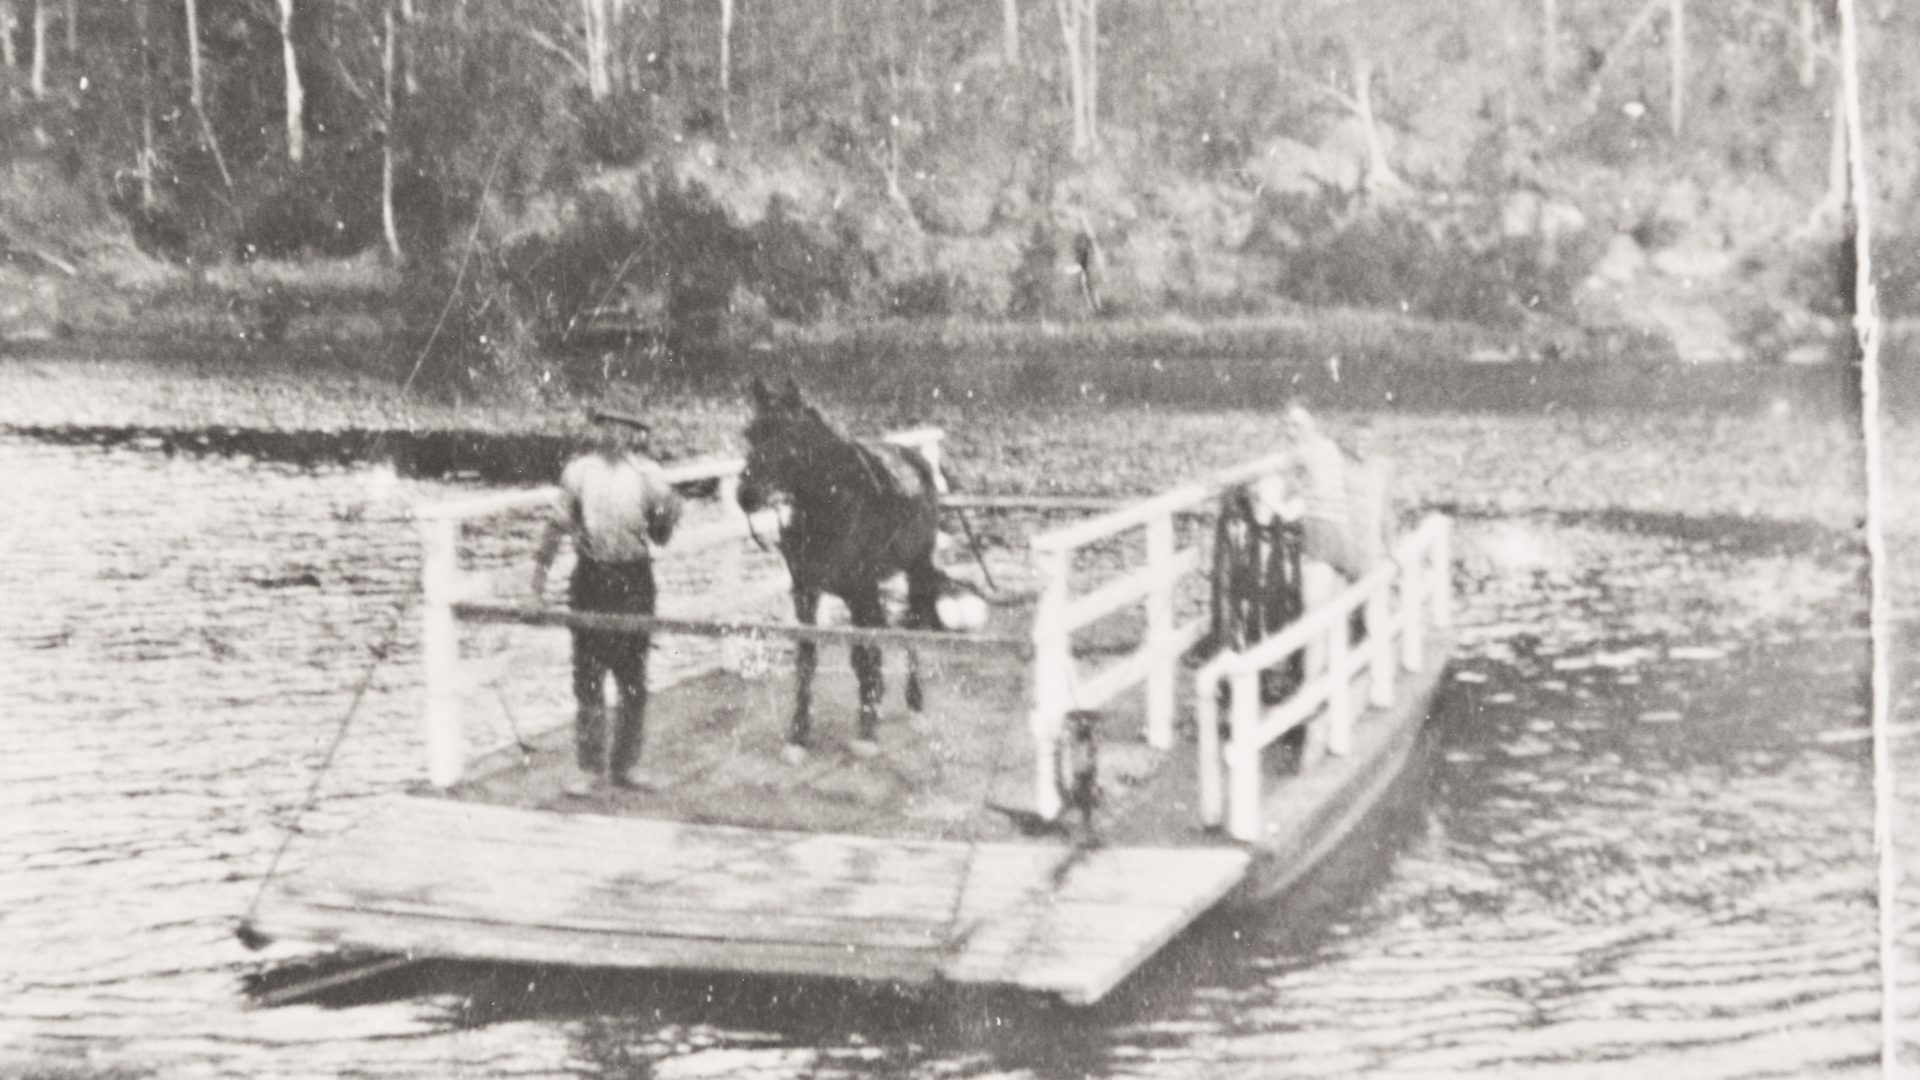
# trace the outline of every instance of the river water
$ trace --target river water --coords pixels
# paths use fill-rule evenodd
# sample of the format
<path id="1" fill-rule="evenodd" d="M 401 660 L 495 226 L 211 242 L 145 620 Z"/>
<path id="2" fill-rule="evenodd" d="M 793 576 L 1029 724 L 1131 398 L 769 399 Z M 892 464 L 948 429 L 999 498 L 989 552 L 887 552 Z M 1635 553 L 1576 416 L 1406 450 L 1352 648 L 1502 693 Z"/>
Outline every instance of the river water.
<path id="1" fill-rule="evenodd" d="M 1700 534 L 1634 518 L 1482 518 L 1458 524 L 1461 648 L 1414 784 L 1289 905 L 1257 920 L 1203 922 L 1097 1009 L 1076 1013 L 1010 997 L 939 998 L 828 984 L 428 966 L 319 1003 L 249 1008 L 248 979 L 296 960 L 298 949 L 249 954 L 233 936 L 363 680 L 367 689 L 301 830 L 323 835 L 420 773 L 412 504 L 476 489 L 478 482 L 403 478 L 381 464 L 298 465 L 144 445 L 62 446 L 0 435 L 0 468 L 11 496 L 0 575 L 0 709 L 9 735 L 0 773 L 0 1059 L 174 1076 L 1183 1077 L 1554 1075 L 1584 1077 L 1878 1075 L 1881 1004 L 1865 687 L 1867 664 L 1859 558 L 1836 539 L 1806 529 Z"/>

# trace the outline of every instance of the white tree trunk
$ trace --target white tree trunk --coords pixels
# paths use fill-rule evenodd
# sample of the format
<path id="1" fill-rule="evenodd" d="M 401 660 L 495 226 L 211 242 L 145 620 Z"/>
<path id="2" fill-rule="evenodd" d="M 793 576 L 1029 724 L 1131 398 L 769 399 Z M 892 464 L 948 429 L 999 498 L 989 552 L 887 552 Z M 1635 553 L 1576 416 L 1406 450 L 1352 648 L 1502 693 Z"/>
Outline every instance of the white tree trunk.
<path id="1" fill-rule="evenodd" d="M 1055 0 L 1061 25 L 1068 77 L 1069 109 L 1072 120 L 1072 146 L 1075 157 L 1085 157 L 1097 145 L 1096 104 L 1097 80 L 1093 69 L 1097 59 L 1092 50 L 1095 34 L 1096 0 Z"/>
<path id="2" fill-rule="evenodd" d="M 730 137 L 732 132 L 731 111 L 731 42 L 734 19 L 734 0 L 721 0 L 719 89 L 722 130 Z"/>
<path id="3" fill-rule="evenodd" d="M 151 210 L 154 204 L 153 167 L 156 152 L 152 118 L 152 63 L 148 0 L 134 0 L 134 11 L 140 48 L 141 100 L 140 105 L 142 137 L 138 174 L 140 182 L 142 210 Z"/>
<path id="4" fill-rule="evenodd" d="M 1084 53 L 1086 60 L 1086 96 L 1084 104 L 1090 148 L 1097 147 L 1099 140 L 1098 110 L 1099 90 L 1098 19 L 1098 0 L 1080 0 L 1084 7 L 1083 30 L 1085 44 Z"/>
<path id="5" fill-rule="evenodd" d="M 1798 72 L 1800 84 L 1803 88 L 1811 89 L 1816 84 L 1819 49 L 1815 0 L 1799 0 L 1798 7 L 1800 42 L 1801 47 L 1799 57 Z"/>
<path id="6" fill-rule="evenodd" d="M 1541 49 L 1542 79 L 1549 94 L 1555 93 L 1559 84 L 1559 0 L 1542 0 L 1542 32 Z"/>
<path id="7" fill-rule="evenodd" d="M 1018 66 L 1020 59 L 1019 8 L 1019 0 L 1002 0 L 1003 16 L 1003 60 L 1009 66 Z"/>
<path id="8" fill-rule="evenodd" d="M 46 89 L 48 0 L 34 0 L 32 28 L 32 50 L 29 86 L 31 96 L 36 100 L 43 99 Z"/>
<path id="9" fill-rule="evenodd" d="M 1671 133 L 1677 137 L 1682 131 L 1685 102 L 1686 55 L 1684 11 L 1686 0 L 1670 0 L 1670 100 L 1669 113 Z"/>
<path id="10" fill-rule="evenodd" d="M 295 163 L 303 162 L 305 154 L 304 123 L 304 93 L 298 70 L 296 47 L 294 37 L 294 0 L 278 0 L 285 80 L 285 105 L 288 160 Z"/>
<path id="11" fill-rule="evenodd" d="M 1371 96 L 1371 86 L 1374 69 L 1373 61 L 1356 46 L 1350 44 L 1355 85 L 1354 98 L 1355 113 L 1363 128 L 1368 158 L 1362 185 L 1362 189 L 1370 192 L 1397 185 L 1401 182 L 1388 162 L 1384 141 L 1374 111 Z"/>
<path id="12" fill-rule="evenodd" d="M 14 31 L 17 25 L 17 17 L 13 0 L 0 0 L 0 66 L 10 70 L 17 67 L 17 58 L 14 42 Z"/>
<path id="13" fill-rule="evenodd" d="M 397 31 L 396 0 L 387 0 L 384 6 L 383 84 L 381 210 L 383 233 L 391 259 L 396 266 L 404 260 L 394 207 L 396 90 L 397 76 Z"/>
<path id="14" fill-rule="evenodd" d="M 582 0 L 587 79 L 590 98 L 594 101 L 604 101 L 611 93 L 610 42 L 610 14 L 608 0 Z"/>
<path id="15" fill-rule="evenodd" d="M 226 187 L 230 192 L 233 187 L 233 180 L 226 163 L 205 105 L 202 64 L 198 30 L 197 0 L 182 0 L 186 24 L 189 65 L 189 102 L 201 131 L 203 141 L 214 160 Z"/>
<path id="16" fill-rule="evenodd" d="M 402 73 L 402 90 L 405 96 L 411 97 L 419 94 L 420 88 L 414 54 L 413 29 L 416 17 L 415 0 L 400 0 L 400 23 L 399 31 L 400 51 L 399 62 Z"/>

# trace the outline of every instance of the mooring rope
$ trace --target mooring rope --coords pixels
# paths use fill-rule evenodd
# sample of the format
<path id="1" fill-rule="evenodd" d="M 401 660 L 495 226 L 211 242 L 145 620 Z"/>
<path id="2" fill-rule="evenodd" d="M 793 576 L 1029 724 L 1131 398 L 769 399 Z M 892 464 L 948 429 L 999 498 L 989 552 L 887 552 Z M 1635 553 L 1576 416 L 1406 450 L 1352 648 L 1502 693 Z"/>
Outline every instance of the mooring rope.
<path id="1" fill-rule="evenodd" d="M 257 948 L 265 942 L 252 927 L 252 919 L 292 842 L 299 831 L 299 822 L 316 802 L 320 787 L 342 744 L 377 671 L 389 654 L 399 631 L 401 617 L 410 605 L 413 597 L 410 591 L 396 603 L 390 613 L 389 624 L 381 641 L 372 651 L 373 656 L 353 694 L 352 698 L 336 729 L 333 739 L 311 781 L 301 804 L 288 824 L 284 835 L 242 919 L 238 934 L 249 947 Z"/>

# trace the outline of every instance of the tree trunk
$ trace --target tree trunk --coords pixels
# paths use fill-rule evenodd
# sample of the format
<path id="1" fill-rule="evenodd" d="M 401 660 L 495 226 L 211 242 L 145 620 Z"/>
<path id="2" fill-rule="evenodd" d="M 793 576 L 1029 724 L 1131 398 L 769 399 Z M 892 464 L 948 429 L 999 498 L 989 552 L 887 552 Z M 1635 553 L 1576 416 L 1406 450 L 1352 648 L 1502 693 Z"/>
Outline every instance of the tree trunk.
<path id="1" fill-rule="evenodd" d="M 414 0 L 400 0 L 399 21 L 399 62 L 402 75 L 401 82 L 402 93 L 407 97 L 418 96 L 420 89 L 414 50 L 413 31 L 416 15 Z"/>
<path id="2" fill-rule="evenodd" d="M 731 43 L 734 19 L 734 0 L 721 0 L 721 14 L 719 52 L 719 78 L 720 114 L 723 133 L 730 137 L 732 133 L 731 104 Z"/>
<path id="3" fill-rule="evenodd" d="M 205 105 L 198 25 L 197 0 L 183 0 L 189 62 L 189 102 L 201 131 L 203 142 L 213 158 L 227 190 L 232 191 L 233 181 Z"/>
<path id="4" fill-rule="evenodd" d="M 1070 114 L 1072 118 L 1072 146 L 1075 157 L 1085 157 L 1097 145 L 1096 104 L 1097 83 L 1094 68 L 1097 59 L 1092 48 L 1096 33 L 1095 20 L 1097 16 L 1096 0 L 1056 0 L 1056 7 L 1061 24 L 1067 69 Z"/>
<path id="5" fill-rule="evenodd" d="M 140 115 L 142 139 L 138 172 L 141 196 L 141 210 L 150 212 L 154 204 L 153 167 L 156 153 L 152 115 L 153 90 L 151 41 L 149 31 L 149 0 L 135 0 L 134 12 L 139 44 L 141 87 Z"/>
<path id="6" fill-rule="evenodd" d="M 1542 31 L 1541 50 L 1542 78 L 1549 96 L 1558 89 L 1560 75 L 1559 66 L 1559 0 L 1542 0 Z"/>
<path id="7" fill-rule="evenodd" d="M 1084 54 L 1086 58 L 1086 99 L 1084 105 L 1087 114 L 1086 123 L 1091 148 L 1097 147 L 1099 140 L 1098 112 L 1099 90 L 1098 22 L 1098 0 L 1080 0 L 1084 8 L 1083 30 L 1084 36 Z"/>
<path id="8" fill-rule="evenodd" d="M 17 68 L 17 58 L 14 41 L 14 32 L 17 22 L 14 0 L 0 0 L 0 65 L 9 70 Z"/>
<path id="9" fill-rule="evenodd" d="M 298 69 L 297 56 L 294 34 L 294 0 L 278 0 L 285 80 L 285 105 L 288 160 L 294 163 L 302 162 L 305 155 L 304 122 L 304 93 Z"/>
<path id="10" fill-rule="evenodd" d="M 628 51 L 626 25 L 628 0 L 612 0 L 609 16 L 609 66 L 611 90 L 616 95 L 625 94 L 633 88 L 627 63 Z"/>
<path id="11" fill-rule="evenodd" d="M 1799 56 L 1798 73 L 1800 85 L 1807 89 L 1813 88 L 1817 80 L 1817 62 L 1819 54 L 1815 0 L 1798 0 L 1799 31 L 1801 48 Z"/>
<path id="12" fill-rule="evenodd" d="M 32 50 L 29 86 L 31 96 L 37 101 L 45 97 L 46 81 L 48 0 L 34 0 L 32 28 Z"/>
<path id="13" fill-rule="evenodd" d="M 64 48 L 69 59 L 75 58 L 78 54 L 79 40 L 78 36 L 79 0 L 67 0 L 64 24 Z"/>
<path id="14" fill-rule="evenodd" d="M 394 204 L 397 55 L 397 29 L 396 0 L 386 0 L 384 5 L 383 80 L 381 211 L 383 233 L 392 262 L 399 266 L 404 256 L 397 227 Z"/>
<path id="15" fill-rule="evenodd" d="M 590 99 L 597 102 L 605 100 L 611 94 L 610 53 L 610 14 L 607 0 L 582 0 L 587 79 Z"/>
<path id="16" fill-rule="evenodd" d="M 1356 116 L 1362 124 L 1367 148 L 1368 160 L 1362 183 L 1363 191 L 1375 191 L 1400 183 L 1388 161 L 1384 144 L 1374 112 L 1371 97 L 1371 85 L 1374 68 L 1372 60 L 1355 45 L 1350 44 L 1355 85 L 1354 100 Z"/>
<path id="17" fill-rule="evenodd" d="M 1677 138 L 1682 131 L 1685 97 L 1686 55 L 1684 9 L 1686 0 L 1670 0 L 1670 131 Z"/>
<path id="18" fill-rule="evenodd" d="M 1010 67 L 1017 66 L 1020 61 L 1019 0 L 1003 0 L 1003 60 Z"/>

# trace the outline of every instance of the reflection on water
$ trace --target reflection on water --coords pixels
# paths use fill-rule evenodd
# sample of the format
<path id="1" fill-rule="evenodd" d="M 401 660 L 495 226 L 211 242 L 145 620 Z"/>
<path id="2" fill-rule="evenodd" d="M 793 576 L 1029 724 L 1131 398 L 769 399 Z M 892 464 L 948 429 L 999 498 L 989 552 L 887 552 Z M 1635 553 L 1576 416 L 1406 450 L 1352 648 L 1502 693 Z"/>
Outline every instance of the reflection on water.
<path id="1" fill-rule="evenodd" d="M 1461 649 L 1416 782 L 1293 902 L 1258 919 L 1207 920 L 1098 1008 L 1078 1013 L 1008 996 L 915 994 L 826 983 L 599 974 L 465 965 L 423 966 L 315 1004 L 248 1010 L 242 981 L 262 963 L 231 936 L 417 569 L 406 506 L 453 490 L 375 467 L 337 464 L 305 469 L 235 458 L 171 456 L 134 447 L 69 447 L 0 438 L 15 501 L 0 584 L 0 685 L 10 737 L 0 787 L 0 1054 L 152 1066 L 170 1075 L 553 1076 L 1448 1076 L 1506 1070 L 1587 1076 L 1793 1076 L 1872 1068 L 1879 1010 L 1866 744 L 1837 738 L 1864 724 L 1858 565 L 1822 537 L 1753 528 L 1687 536 L 1610 520 L 1495 519 L 1460 523 Z M 408 616 L 303 829 L 323 834 L 418 773 L 417 638 Z"/>

